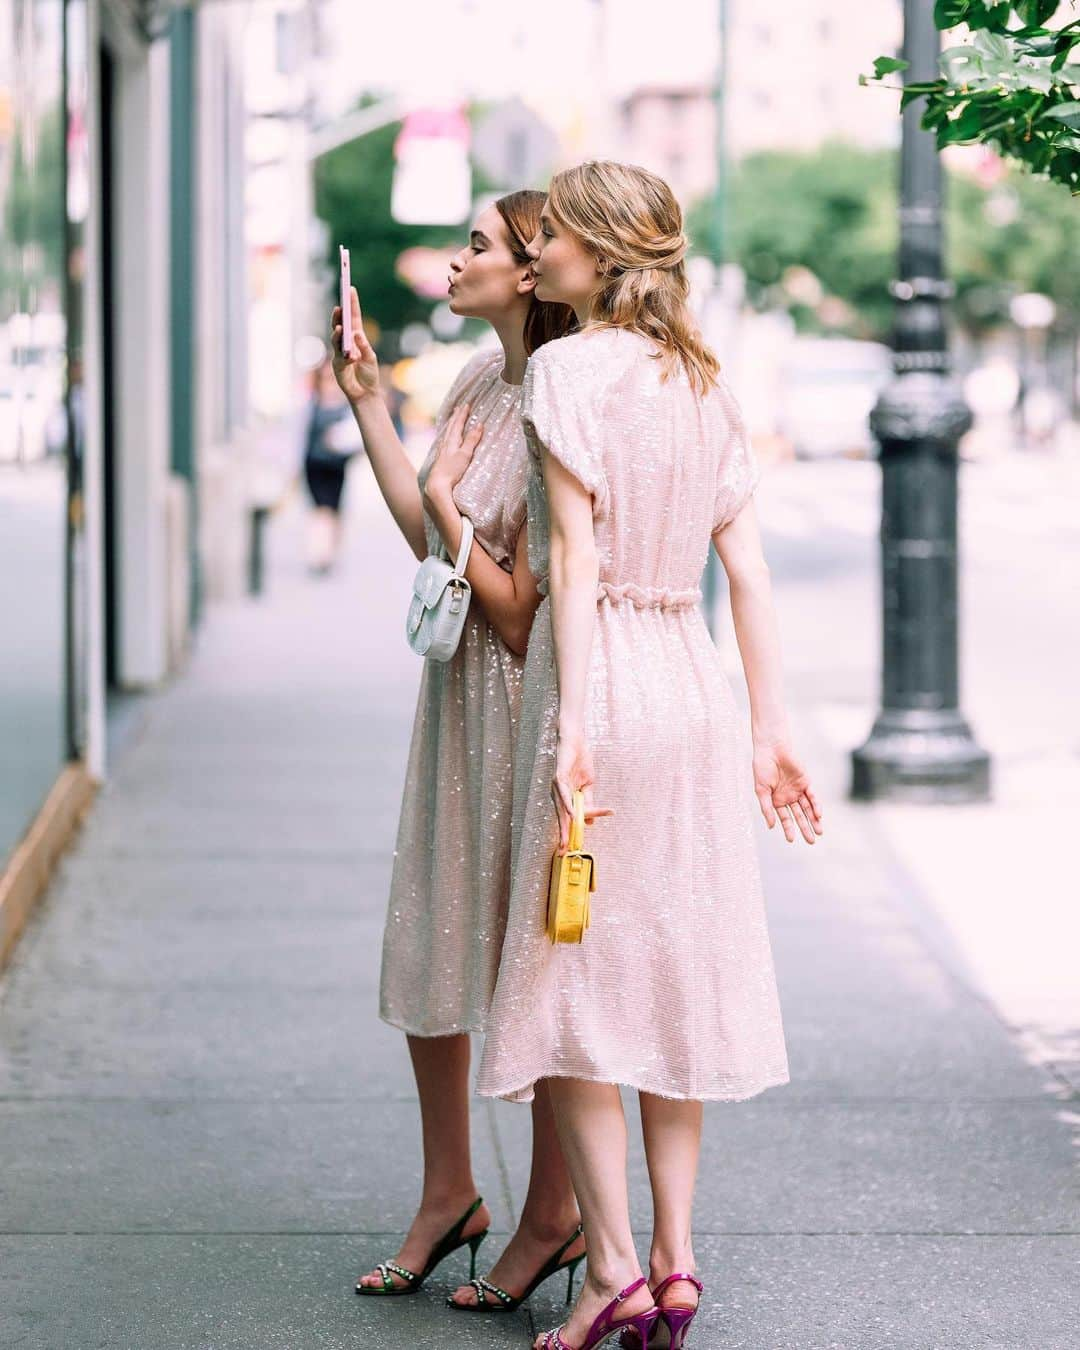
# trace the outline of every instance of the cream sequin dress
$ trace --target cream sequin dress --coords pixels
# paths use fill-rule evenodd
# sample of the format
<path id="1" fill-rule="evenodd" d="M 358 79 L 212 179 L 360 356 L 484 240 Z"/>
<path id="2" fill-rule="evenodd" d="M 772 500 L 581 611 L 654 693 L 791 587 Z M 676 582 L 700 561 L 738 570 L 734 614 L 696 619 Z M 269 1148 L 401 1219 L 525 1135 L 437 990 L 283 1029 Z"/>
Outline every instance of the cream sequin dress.
<path id="1" fill-rule="evenodd" d="M 743 1099 L 789 1078 L 753 831 L 753 793 L 748 736 L 699 606 L 699 583 L 713 530 L 731 520 L 753 491 L 757 473 L 736 403 L 724 383 L 699 400 L 681 371 L 664 384 L 649 342 L 628 331 L 597 330 L 548 343 L 530 359 L 523 388 L 523 420 L 532 463 L 528 492 L 529 562 L 546 594 L 550 534 L 539 457 L 543 445 L 591 490 L 600 578 L 586 708 L 587 735 L 597 769 L 594 800 L 616 812 L 588 828 L 587 846 L 596 856 L 598 887 L 583 944 L 553 946 L 544 933 L 548 875 L 558 831 L 551 795 L 558 707 L 549 600 L 540 603 L 529 643 L 515 772 L 513 885 L 502 959 L 479 1077 L 481 1094 L 529 1100 L 536 1080 L 556 1076 L 617 1083 L 675 1099 Z"/>
<path id="2" fill-rule="evenodd" d="M 508 904 L 512 789 L 512 749 L 520 704 L 523 661 L 505 645 L 474 598 L 458 650 L 447 664 L 424 661 L 405 782 L 383 944 L 380 1017 L 416 1036 L 438 1036 L 482 1029 L 496 978 Z M 447 419 L 461 401 L 471 404 L 470 423 L 483 422 L 485 434 L 454 494 L 456 504 L 474 523 L 476 540 L 505 570 L 512 570 L 517 538 L 524 521 L 528 459 L 520 421 L 520 387 L 508 384 L 500 377 L 504 359 L 501 348 L 474 356 L 453 384 L 437 419 L 436 439 L 419 475 L 424 484 Z M 439 535 L 430 519 L 424 518 L 429 552 L 439 548 Z"/>

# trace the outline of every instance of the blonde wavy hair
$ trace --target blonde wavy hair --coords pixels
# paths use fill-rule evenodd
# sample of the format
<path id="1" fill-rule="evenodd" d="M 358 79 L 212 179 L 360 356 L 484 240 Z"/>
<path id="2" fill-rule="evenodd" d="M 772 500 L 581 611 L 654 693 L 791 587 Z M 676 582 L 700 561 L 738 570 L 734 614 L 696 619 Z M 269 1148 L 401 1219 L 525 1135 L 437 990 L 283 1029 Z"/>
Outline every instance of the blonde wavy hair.
<path id="1" fill-rule="evenodd" d="M 667 182 L 641 167 L 609 161 L 589 161 L 557 173 L 550 183 L 548 199 L 551 212 L 599 261 L 602 281 L 592 298 L 587 328 L 624 328 L 644 335 L 658 346 L 664 380 L 681 364 L 693 388 L 701 395 L 714 385 L 720 368 L 718 360 L 704 342 L 688 308 L 689 285 L 684 260 L 688 245 L 680 207 Z"/>

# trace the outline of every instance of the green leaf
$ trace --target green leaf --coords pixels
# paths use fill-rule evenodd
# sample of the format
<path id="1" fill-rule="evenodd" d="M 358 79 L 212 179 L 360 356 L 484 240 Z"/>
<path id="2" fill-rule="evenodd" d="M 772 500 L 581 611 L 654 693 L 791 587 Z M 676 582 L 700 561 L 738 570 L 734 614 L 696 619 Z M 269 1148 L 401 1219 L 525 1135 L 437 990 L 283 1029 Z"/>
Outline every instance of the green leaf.
<path id="1" fill-rule="evenodd" d="M 1058 7 L 1059 0 L 1016 0 L 1014 6 L 1025 25 L 1040 26 L 1053 16 Z"/>
<path id="2" fill-rule="evenodd" d="M 947 122 L 947 109 L 940 104 L 930 102 L 927 107 L 920 122 L 921 127 L 925 130 L 935 130 Z"/>
<path id="3" fill-rule="evenodd" d="M 1005 38 L 996 33 L 985 31 L 980 31 L 975 34 L 974 41 L 975 48 L 984 56 L 995 62 L 1008 63 L 1014 59 L 1011 45 Z"/>
<path id="4" fill-rule="evenodd" d="M 935 0 L 934 13 L 934 22 L 938 29 L 945 30 L 956 26 L 964 21 L 970 6 L 970 0 Z"/>
<path id="5" fill-rule="evenodd" d="M 1064 66 L 1070 62 L 1073 48 L 1080 42 L 1080 32 L 1071 32 L 1073 33 L 1059 34 L 1055 42 L 1056 53 L 1051 64 L 1051 70 L 1055 72 L 1061 71 Z"/>
<path id="6" fill-rule="evenodd" d="M 1050 93 L 1054 86 L 1054 81 L 1050 71 L 1043 62 L 1038 65 L 1028 62 L 1021 62 L 1015 72 L 1015 80 L 1029 88 L 1036 89 L 1043 93 Z"/>
<path id="7" fill-rule="evenodd" d="M 984 109 L 973 103 L 969 103 L 958 116 L 943 123 L 938 130 L 938 142 L 939 146 L 970 141 L 978 138 L 982 129 L 984 118 Z"/>
<path id="8" fill-rule="evenodd" d="M 1052 34 L 1038 37 L 1014 40 L 1013 47 L 1018 52 L 1039 57 L 1048 57 L 1053 55 L 1059 48 L 1058 40 Z"/>
<path id="9" fill-rule="evenodd" d="M 980 53 L 970 46 L 959 45 L 947 48 L 940 54 L 940 68 L 946 80 L 953 85 L 963 85 L 973 76 L 980 74 L 982 70 L 982 61 Z"/>
<path id="10" fill-rule="evenodd" d="M 910 64 L 907 60 L 889 57 L 877 57 L 874 62 L 874 78 L 879 80 L 888 74 L 907 69 Z"/>
<path id="11" fill-rule="evenodd" d="M 1006 33 L 1011 16 L 1012 8 L 1009 0 L 972 0 L 964 21 L 971 30 L 988 30 L 998 33 Z"/>
<path id="12" fill-rule="evenodd" d="M 1062 122 L 1073 129 L 1080 129 L 1080 101 L 1061 103 L 1056 105 L 1042 113 L 1040 120 L 1054 120 Z"/>

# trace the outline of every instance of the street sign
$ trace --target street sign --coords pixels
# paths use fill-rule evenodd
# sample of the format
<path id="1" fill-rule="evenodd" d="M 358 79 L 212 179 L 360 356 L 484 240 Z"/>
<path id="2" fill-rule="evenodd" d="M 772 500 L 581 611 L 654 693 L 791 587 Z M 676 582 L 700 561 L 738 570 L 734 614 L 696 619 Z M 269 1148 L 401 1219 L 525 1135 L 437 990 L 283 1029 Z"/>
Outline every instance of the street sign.
<path id="1" fill-rule="evenodd" d="M 391 215 L 399 223 L 422 225 L 459 225 L 467 219 L 471 208 L 471 170 L 468 157 L 470 127 L 463 107 L 422 109 L 407 114 L 394 146 L 396 163 L 391 194 Z"/>
<path id="2" fill-rule="evenodd" d="M 546 122 L 519 98 L 514 97 L 496 106 L 479 123 L 473 138 L 473 156 L 476 162 L 496 185 L 505 189 L 514 189 L 544 185 L 559 152 L 558 137 Z"/>

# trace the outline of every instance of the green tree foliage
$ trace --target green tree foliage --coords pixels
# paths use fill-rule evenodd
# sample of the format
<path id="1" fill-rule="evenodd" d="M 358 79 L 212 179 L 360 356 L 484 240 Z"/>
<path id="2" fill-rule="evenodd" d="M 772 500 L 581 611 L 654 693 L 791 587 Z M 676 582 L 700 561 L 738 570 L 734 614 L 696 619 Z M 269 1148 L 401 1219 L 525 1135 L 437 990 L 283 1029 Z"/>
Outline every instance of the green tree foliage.
<path id="1" fill-rule="evenodd" d="M 337 277 L 337 245 L 343 244 L 350 249 L 351 272 L 365 312 L 385 330 L 397 330 L 409 322 L 426 320 L 432 308 L 431 302 L 418 296 L 396 276 L 395 264 L 403 249 L 418 245 L 439 247 L 463 239 L 463 229 L 405 225 L 394 220 L 389 212 L 394 163 L 393 145 L 402 123 L 396 122 L 375 130 L 318 158 L 314 171 L 315 212 L 328 226 L 330 245 L 327 263 Z"/>
<path id="2" fill-rule="evenodd" d="M 925 98 L 921 126 L 935 133 L 939 147 L 967 143 L 984 143 L 1034 173 L 1067 186 L 1073 194 L 1080 193 L 1080 61 L 1074 59 L 1080 39 L 1080 23 L 1071 0 L 935 0 L 936 27 L 971 39 L 945 48 L 940 57 L 941 77 L 934 82 L 905 84 L 900 106 Z M 905 61 L 880 56 L 871 78 L 879 81 L 908 67 Z"/>
<path id="3" fill-rule="evenodd" d="M 1074 328 L 1080 321 L 1080 270 L 1074 262 L 1080 255 L 1080 214 L 1074 201 L 1055 184 L 1016 170 L 988 189 L 960 173 L 950 175 L 947 235 L 950 269 L 957 285 L 956 314 L 974 331 L 1005 318 L 1010 297 L 1020 291 L 1038 291 L 1053 297 L 1059 308 L 1062 322 Z"/>
<path id="4" fill-rule="evenodd" d="M 9 304 L 14 308 L 26 308 L 28 289 L 39 287 L 49 278 L 58 282 L 63 273 L 65 206 L 63 187 L 63 126 L 59 105 L 47 107 L 41 115 L 37 128 L 35 159 L 28 165 L 23 154 L 23 138 L 18 127 L 12 138 L 13 155 L 11 175 L 3 205 L 0 235 L 0 290 L 11 297 Z"/>
<path id="5" fill-rule="evenodd" d="M 759 152 L 742 160 L 731 177 L 732 257 L 745 269 L 750 299 L 758 308 L 787 308 L 804 331 L 829 331 L 883 340 L 890 331 L 893 307 L 886 287 L 895 274 L 897 242 L 896 154 L 831 143 L 813 152 Z M 1015 171 L 989 187 L 962 173 L 949 173 L 946 188 L 946 238 L 950 273 L 957 285 L 956 318 L 975 331 L 1005 319 L 1012 294 L 1037 289 L 1053 297 L 1065 315 L 1080 316 L 1080 271 L 1071 264 L 1080 254 L 1080 220 L 1070 199 L 1052 184 Z M 820 282 L 825 298 L 842 301 L 847 313 L 833 305 L 806 303 L 805 288 L 792 284 L 793 269 L 809 269 Z M 704 249 L 708 239 L 710 205 L 706 200 L 690 210 L 688 224 L 693 241 Z"/>
<path id="6" fill-rule="evenodd" d="M 750 301 L 762 309 L 777 306 L 791 310 L 801 328 L 813 331 L 823 328 L 815 307 L 788 292 L 787 275 L 792 268 L 810 268 L 828 295 L 844 301 L 854 313 L 841 330 L 873 338 L 887 332 L 892 309 L 886 286 L 895 266 L 896 242 L 895 157 L 888 153 L 875 154 L 844 144 L 829 144 L 814 152 L 764 151 L 749 155 L 737 165 L 730 178 L 731 257 L 745 270 Z M 691 210 L 688 223 L 693 242 L 705 251 L 709 235 L 710 205 L 706 200 Z"/>

